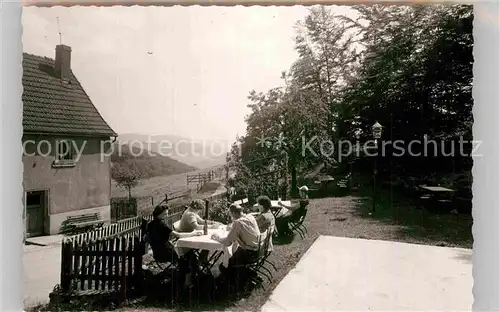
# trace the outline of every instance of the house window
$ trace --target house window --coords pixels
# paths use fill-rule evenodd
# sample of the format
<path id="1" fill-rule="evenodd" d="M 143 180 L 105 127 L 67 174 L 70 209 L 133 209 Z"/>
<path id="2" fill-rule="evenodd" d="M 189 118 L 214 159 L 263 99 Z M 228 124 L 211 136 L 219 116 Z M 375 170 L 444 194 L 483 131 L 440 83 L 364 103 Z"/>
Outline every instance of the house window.
<path id="1" fill-rule="evenodd" d="M 74 152 L 73 150 L 71 141 L 67 140 L 60 140 L 56 141 L 56 151 L 54 165 L 57 166 L 74 166 Z"/>

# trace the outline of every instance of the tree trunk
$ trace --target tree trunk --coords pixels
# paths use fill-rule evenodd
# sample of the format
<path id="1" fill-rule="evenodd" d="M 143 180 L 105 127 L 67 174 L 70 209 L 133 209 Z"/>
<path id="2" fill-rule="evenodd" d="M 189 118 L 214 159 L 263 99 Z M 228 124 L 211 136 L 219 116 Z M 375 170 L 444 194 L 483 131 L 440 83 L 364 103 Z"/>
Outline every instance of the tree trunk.
<path id="1" fill-rule="evenodd" d="M 298 194 L 297 177 L 296 158 L 295 154 L 294 156 L 293 154 L 291 158 L 290 156 L 289 162 L 291 175 L 291 197 L 293 198 L 297 198 Z"/>
<path id="2" fill-rule="evenodd" d="M 288 154 L 286 154 L 285 157 L 284 175 L 284 182 L 285 180 L 284 189 L 283 199 L 285 199 L 286 200 L 288 196 L 288 181 L 289 183 L 288 174 Z"/>
<path id="3" fill-rule="evenodd" d="M 131 193 L 131 187 L 128 187 L 128 199 L 130 200 L 132 198 Z"/>

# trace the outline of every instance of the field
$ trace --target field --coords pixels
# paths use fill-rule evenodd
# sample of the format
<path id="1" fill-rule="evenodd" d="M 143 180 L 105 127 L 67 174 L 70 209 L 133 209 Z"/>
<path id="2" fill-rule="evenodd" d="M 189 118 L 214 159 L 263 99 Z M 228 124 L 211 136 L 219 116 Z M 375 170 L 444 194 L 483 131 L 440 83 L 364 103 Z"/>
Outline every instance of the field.
<path id="1" fill-rule="evenodd" d="M 132 189 L 132 197 L 152 197 L 156 198 L 169 194 L 185 190 L 188 187 L 187 182 L 187 175 L 190 174 L 190 175 L 207 173 L 210 169 L 202 169 L 186 173 L 164 176 L 153 177 L 148 179 L 141 180 L 138 186 Z M 116 186 L 117 185 L 112 181 L 112 197 L 124 197 L 128 196 L 127 191 Z M 188 188 L 196 190 L 196 184 L 190 184 Z"/>

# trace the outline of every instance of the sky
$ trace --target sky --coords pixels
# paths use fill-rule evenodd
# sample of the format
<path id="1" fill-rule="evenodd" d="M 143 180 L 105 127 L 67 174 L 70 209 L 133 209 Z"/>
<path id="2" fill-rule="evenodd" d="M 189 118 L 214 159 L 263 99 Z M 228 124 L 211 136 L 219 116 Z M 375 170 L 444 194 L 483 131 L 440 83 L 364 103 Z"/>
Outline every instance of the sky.
<path id="1" fill-rule="evenodd" d="M 244 117 L 247 113 L 248 95 L 252 89 L 264 92 L 274 87 L 282 85 L 281 72 L 288 69 L 297 58 L 297 54 L 294 50 L 294 23 L 305 18 L 308 8 L 299 6 L 287 7 L 135 7 L 59 7 L 43 8 L 31 7 L 23 9 L 23 52 L 54 58 L 56 45 L 60 43 L 59 28 L 62 35 L 62 43 L 72 47 L 71 68 L 103 117 L 116 133 L 166 134 L 201 140 L 234 140 L 237 134 L 245 135 Z"/>

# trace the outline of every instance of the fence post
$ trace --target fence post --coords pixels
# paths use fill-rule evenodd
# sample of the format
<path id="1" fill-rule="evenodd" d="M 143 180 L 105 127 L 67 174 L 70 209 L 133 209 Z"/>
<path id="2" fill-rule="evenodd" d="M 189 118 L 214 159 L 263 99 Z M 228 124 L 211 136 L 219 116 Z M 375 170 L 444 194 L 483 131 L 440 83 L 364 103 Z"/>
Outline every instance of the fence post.
<path id="1" fill-rule="evenodd" d="M 118 262 L 121 262 L 121 270 L 119 270 L 122 281 L 121 286 L 122 300 L 125 301 L 126 299 L 127 294 L 126 275 L 126 270 L 127 252 L 126 254 L 127 246 L 126 247 L 127 243 L 126 237 L 122 237 L 118 239 L 121 241 L 121 261 Z"/>
<path id="2" fill-rule="evenodd" d="M 135 241 L 135 236 L 128 236 L 128 243 L 125 253 L 126 251 L 126 269 L 127 269 L 125 281 L 128 288 L 130 289 L 134 287 L 134 269 L 133 265 L 134 255 L 135 257 L 134 251 L 136 246 L 134 245 Z"/>
<path id="3" fill-rule="evenodd" d="M 126 206 L 126 200 L 123 200 L 122 203 L 122 209 L 120 217 L 119 215 L 119 220 L 121 220 L 122 219 L 125 212 Z"/>
<path id="4" fill-rule="evenodd" d="M 61 248 L 61 264 L 60 283 L 61 289 L 63 293 L 69 292 L 69 288 L 71 280 L 70 274 L 71 262 L 71 243 L 68 241 L 63 241 Z"/>
<path id="5" fill-rule="evenodd" d="M 143 255 L 146 254 L 145 242 L 139 237 L 134 237 L 134 276 L 133 281 L 134 279 L 135 288 L 140 291 L 142 291 L 142 284 L 143 280 L 142 271 L 142 263 Z"/>
<path id="6" fill-rule="evenodd" d="M 72 268 L 70 269 L 71 273 L 70 274 L 71 278 L 70 287 L 70 291 L 76 290 L 78 286 L 78 281 L 77 277 L 81 267 L 80 259 L 81 255 L 82 254 L 77 252 L 80 251 L 81 244 L 80 246 L 77 242 L 71 245 L 73 247 L 71 252 Z M 77 282 L 75 284 L 71 283 L 73 280 Z"/>
<path id="7" fill-rule="evenodd" d="M 89 277 L 88 271 L 92 269 L 92 263 L 91 263 L 86 260 L 90 260 L 87 257 L 88 250 L 88 246 L 87 242 L 83 242 L 81 245 L 82 258 L 81 267 L 82 268 L 80 274 L 84 277 L 81 279 L 80 290 L 84 290 L 91 287 L 91 281 L 92 281 Z"/>

